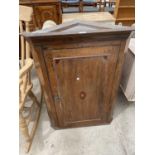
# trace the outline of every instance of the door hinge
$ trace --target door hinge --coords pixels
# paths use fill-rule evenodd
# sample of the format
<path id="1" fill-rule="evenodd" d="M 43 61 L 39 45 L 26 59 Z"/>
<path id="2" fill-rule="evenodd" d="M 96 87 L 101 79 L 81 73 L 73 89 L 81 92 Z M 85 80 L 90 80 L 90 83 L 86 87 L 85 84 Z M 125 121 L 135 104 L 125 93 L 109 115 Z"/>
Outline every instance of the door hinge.
<path id="1" fill-rule="evenodd" d="M 60 101 L 60 97 L 58 95 L 54 95 L 56 96 L 53 96 L 54 102 L 59 102 Z"/>

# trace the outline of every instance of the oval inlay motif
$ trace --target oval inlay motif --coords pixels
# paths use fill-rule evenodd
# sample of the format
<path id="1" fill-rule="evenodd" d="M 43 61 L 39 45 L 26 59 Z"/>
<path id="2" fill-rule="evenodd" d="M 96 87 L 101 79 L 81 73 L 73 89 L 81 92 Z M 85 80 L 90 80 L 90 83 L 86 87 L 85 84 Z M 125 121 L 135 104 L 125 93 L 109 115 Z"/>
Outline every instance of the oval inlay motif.
<path id="1" fill-rule="evenodd" d="M 80 97 L 81 99 L 85 99 L 86 95 L 86 93 L 82 91 L 81 93 L 80 91 Z"/>

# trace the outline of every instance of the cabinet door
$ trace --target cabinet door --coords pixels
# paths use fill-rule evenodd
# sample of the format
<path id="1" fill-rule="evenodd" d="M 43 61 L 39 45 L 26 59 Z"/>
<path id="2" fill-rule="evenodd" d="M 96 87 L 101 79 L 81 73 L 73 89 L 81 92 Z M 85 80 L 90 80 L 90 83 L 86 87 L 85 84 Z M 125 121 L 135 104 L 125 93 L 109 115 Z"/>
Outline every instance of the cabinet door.
<path id="1" fill-rule="evenodd" d="M 47 58 L 48 57 L 47 61 L 49 76 L 51 83 L 51 88 L 55 95 L 52 97 L 54 97 L 57 114 L 59 119 L 59 123 L 63 126 L 76 126 L 94 124 L 105 122 L 107 117 L 113 80 L 117 59 L 118 52 L 119 48 L 117 46 L 113 47 L 94 47 L 90 48 L 68 49 L 47 51 L 48 55 L 44 56 Z"/>

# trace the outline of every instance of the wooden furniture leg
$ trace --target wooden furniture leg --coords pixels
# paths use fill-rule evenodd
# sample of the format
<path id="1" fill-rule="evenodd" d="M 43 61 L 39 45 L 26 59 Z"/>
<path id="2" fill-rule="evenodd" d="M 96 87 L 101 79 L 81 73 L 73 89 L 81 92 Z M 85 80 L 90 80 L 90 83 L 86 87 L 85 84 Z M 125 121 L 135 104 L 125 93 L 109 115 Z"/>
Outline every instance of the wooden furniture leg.
<path id="1" fill-rule="evenodd" d="M 29 96 L 32 100 L 37 106 L 39 109 L 40 107 L 40 105 L 36 97 L 32 91 L 30 89 L 28 96 L 29 94 Z"/>
<path id="2" fill-rule="evenodd" d="M 36 97 L 32 91 L 33 86 L 31 78 L 31 70 L 33 67 L 33 60 L 31 57 L 30 46 L 28 42 L 21 36 L 20 35 L 21 43 L 21 61 L 19 73 L 19 120 L 19 126 L 22 134 L 25 139 L 25 152 L 28 152 L 30 149 L 35 133 L 37 127 L 41 109 L 41 103 L 39 103 Z M 27 31 L 25 32 L 29 32 L 30 31 L 29 27 L 32 20 L 33 14 L 33 10 L 31 7 L 21 6 L 19 8 L 19 21 L 20 25 L 19 25 L 21 33 Z M 31 103 L 29 102 L 27 102 L 27 97 L 30 97 L 31 101 Z"/>
<path id="3" fill-rule="evenodd" d="M 25 140 L 25 150 L 27 153 L 30 147 L 31 139 L 29 133 L 28 127 L 25 119 L 22 114 L 22 112 L 20 112 L 19 115 L 19 121 L 20 119 L 19 123 L 20 131 L 21 131 L 23 136 L 24 136 Z"/>

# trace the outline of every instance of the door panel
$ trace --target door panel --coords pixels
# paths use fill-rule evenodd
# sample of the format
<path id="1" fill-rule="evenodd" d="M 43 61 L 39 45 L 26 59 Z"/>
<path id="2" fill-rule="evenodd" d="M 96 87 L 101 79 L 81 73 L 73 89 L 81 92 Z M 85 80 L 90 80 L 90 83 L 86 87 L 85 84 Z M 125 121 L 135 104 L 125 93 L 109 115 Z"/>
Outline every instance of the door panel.
<path id="1" fill-rule="evenodd" d="M 58 18 L 56 5 L 53 5 L 49 6 L 35 6 L 36 19 L 38 20 L 38 23 L 41 23 L 41 28 L 43 24 L 43 23 L 48 20 L 52 20 L 56 22 L 57 23 L 58 22 Z"/>
<path id="2" fill-rule="evenodd" d="M 50 73 L 50 69 L 53 69 L 57 87 L 57 92 L 60 102 L 54 104 L 60 104 L 58 109 L 60 114 L 61 111 L 61 115 L 58 114 L 60 118 L 64 125 L 68 125 L 73 123 L 77 123 L 95 121 L 102 121 L 106 118 L 106 114 L 108 109 L 109 98 L 111 91 L 111 86 L 113 81 L 113 77 L 117 58 L 118 48 L 108 47 L 105 48 L 101 47 L 99 48 L 93 48 L 87 49 L 89 48 L 73 49 L 68 49 L 61 51 L 57 50 L 53 51 L 51 63 L 52 68 L 48 67 Z M 50 78 L 53 79 L 53 77 Z"/>

